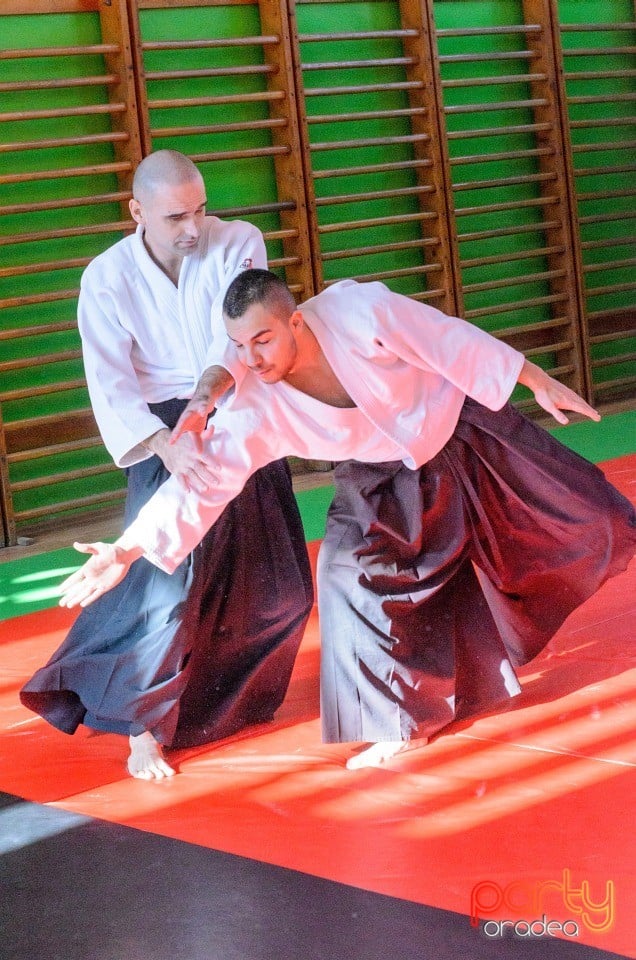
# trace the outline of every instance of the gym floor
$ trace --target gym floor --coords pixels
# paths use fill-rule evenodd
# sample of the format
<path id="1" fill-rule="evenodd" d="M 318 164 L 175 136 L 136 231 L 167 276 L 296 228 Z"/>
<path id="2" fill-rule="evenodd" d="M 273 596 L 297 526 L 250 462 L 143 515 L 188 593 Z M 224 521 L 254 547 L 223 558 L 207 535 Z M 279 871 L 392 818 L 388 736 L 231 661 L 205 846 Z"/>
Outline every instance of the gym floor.
<path id="1" fill-rule="evenodd" d="M 636 850 L 632 819 L 636 757 L 634 734 L 636 672 L 633 646 L 636 563 L 572 615 L 543 654 L 521 671 L 523 692 L 507 710 L 454 727 L 427 746 L 404 753 L 382 767 L 349 772 L 345 767 L 349 746 L 320 744 L 318 713 L 319 626 L 314 612 L 299 654 L 287 698 L 273 722 L 219 743 L 171 755 L 179 774 L 170 781 L 148 783 L 131 779 L 125 772 L 126 742 L 115 735 L 61 734 L 20 706 L 17 693 L 22 683 L 59 644 L 75 614 L 55 606 L 56 585 L 78 559 L 69 551 L 36 544 L 24 551 L 11 547 L 0 566 L 0 833 L 2 882 L 0 952 L 2 960 L 382 960 L 394 955 L 402 960 L 489 960 L 493 958 L 550 958 L 555 960 L 636 957 Z M 602 465 L 616 486 L 636 501 L 635 416 L 620 413 L 591 430 L 583 424 L 563 429 L 561 438 Z M 312 555 L 317 549 L 329 487 L 298 493 Z"/>

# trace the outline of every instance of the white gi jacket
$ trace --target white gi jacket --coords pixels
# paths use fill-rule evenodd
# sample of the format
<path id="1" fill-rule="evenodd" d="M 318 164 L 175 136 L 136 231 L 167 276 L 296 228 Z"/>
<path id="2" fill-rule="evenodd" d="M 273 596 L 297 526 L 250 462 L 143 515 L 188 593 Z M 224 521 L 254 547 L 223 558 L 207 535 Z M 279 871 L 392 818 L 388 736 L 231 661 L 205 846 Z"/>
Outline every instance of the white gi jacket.
<path id="1" fill-rule="evenodd" d="M 524 362 L 524 355 L 472 325 L 390 291 L 381 283 L 360 284 L 349 280 L 338 282 L 300 307 L 306 323 L 316 337 L 334 371 L 358 409 L 334 408 L 309 397 L 284 382 L 269 385 L 247 370 L 217 411 L 214 434 L 208 444 L 210 464 L 216 471 L 217 482 L 203 494 L 187 493 L 174 477 L 161 486 L 124 535 L 123 543 L 143 546 L 145 557 L 161 568 L 171 572 L 194 547 L 255 470 L 284 455 L 331 460 L 356 459 L 367 463 L 401 459 L 410 468 L 417 468 L 440 451 L 454 431 L 466 394 L 494 411 L 504 406 L 514 388 Z"/>
<path id="2" fill-rule="evenodd" d="M 148 409 L 148 404 L 174 398 L 189 398 L 204 368 L 216 364 L 227 367 L 234 376 L 240 376 L 235 351 L 225 352 L 229 342 L 223 326 L 221 307 L 226 288 L 240 271 L 249 267 L 267 267 L 265 246 L 261 232 L 249 223 L 206 217 L 197 250 L 183 260 L 177 288 L 150 257 L 142 241 L 143 228 L 112 246 L 89 264 L 82 277 L 77 317 L 82 341 L 85 370 L 92 407 L 104 442 L 117 465 L 124 468 L 152 456 L 140 443 L 166 425 Z"/>

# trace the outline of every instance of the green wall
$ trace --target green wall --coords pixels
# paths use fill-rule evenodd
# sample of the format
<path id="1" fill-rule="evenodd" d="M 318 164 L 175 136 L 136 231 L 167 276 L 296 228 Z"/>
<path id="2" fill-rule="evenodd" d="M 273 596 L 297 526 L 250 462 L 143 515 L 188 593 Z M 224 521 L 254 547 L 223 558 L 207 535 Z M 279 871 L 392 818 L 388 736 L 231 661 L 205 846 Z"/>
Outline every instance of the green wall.
<path id="1" fill-rule="evenodd" d="M 95 195 L 119 189 L 115 175 L 101 175 L 0 183 L 0 206 L 84 196 L 85 201 L 64 210 L 0 216 L 0 250 L 0 299 L 58 291 L 61 299 L 0 309 L 0 334 L 39 326 L 37 333 L 0 339 L 0 359 L 13 367 L 2 372 L 2 394 L 20 391 L 33 394 L 1 402 L 5 423 L 51 413 L 79 410 L 90 405 L 84 386 L 61 387 L 83 377 L 73 298 L 63 293 L 78 286 L 83 264 L 122 235 L 107 225 L 121 219 L 120 205 L 94 203 Z M 21 150 L 18 144 L 32 138 L 78 137 L 109 131 L 109 114 L 21 121 L 17 119 L 0 123 L 0 142 L 16 146 L 0 153 L 0 176 L 112 161 L 112 143 Z M 90 492 L 121 489 L 124 480 L 101 447 L 12 464 L 10 477 L 15 484 L 49 476 L 52 482 L 15 492 L 14 504 L 18 511 L 84 495 L 87 480 L 64 480 L 64 472 L 91 467 Z M 143 35 L 148 40 L 260 34 L 258 8 L 242 5 L 141 11 Z M 201 164 L 208 186 L 210 208 L 217 212 L 277 200 L 273 160 L 252 158 Z M 97 13 L 0 17 L 0 49 L 100 43 L 99 17 Z M 345 3 L 298 3 L 298 28 L 303 34 L 399 28 L 398 3 L 381 0 Z M 532 121 L 527 109 L 512 108 L 488 113 L 488 122 L 502 126 L 498 137 L 470 139 L 472 151 L 485 154 L 483 161 L 454 169 L 454 178 L 478 182 L 509 173 L 505 163 L 486 159 L 488 153 L 532 146 L 530 135 L 506 133 L 507 125 Z M 438 28 L 508 25 L 523 22 L 521 0 L 438 0 L 432 5 Z M 106 66 L 99 55 L 2 60 L 0 82 L 103 75 Z M 209 51 L 148 51 L 146 70 L 262 64 L 262 50 L 257 44 Z M 106 87 L 100 84 L 51 90 L 4 92 L 2 111 L 106 104 Z M 308 113 L 399 109 L 407 105 L 405 91 L 380 90 L 347 98 L 343 96 L 307 98 Z M 268 144 L 269 133 L 255 128 L 248 133 L 155 136 L 154 148 L 174 146 L 191 154 L 223 147 Z M 416 249 L 325 262 L 326 280 L 418 264 L 422 254 Z M 399 118 L 310 125 L 310 137 L 323 140 L 408 134 L 408 120 Z M 396 242 L 417 240 L 419 229 L 407 220 L 397 225 L 322 235 L 323 250 L 350 249 L 389 239 Z M 563 22 L 623 22 L 634 16 L 629 0 L 572 0 L 557 4 Z M 319 224 L 382 214 L 382 210 L 405 216 L 417 210 L 417 200 L 405 195 L 395 201 L 359 201 L 318 208 Z M 392 148 L 360 147 L 354 156 L 331 150 L 313 154 L 314 169 L 410 158 L 410 145 L 398 142 Z M 370 68 L 305 71 L 305 85 L 333 86 L 373 79 L 387 84 L 404 78 L 402 66 L 387 66 L 371 73 Z M 193 108 L 153 110 L 153 127 L 235 120 L 230 108 Z M 496 255 L 542 245 L 542 235 L 531 231 L 506 238 L 462 244 L 462 258 Z M 469 92 L 447 89 L 445 106 L 453 107 L 469 96 L 482 103 L 527 98 L 527 84 L 473 86 Z M 466 295 L 468 309 L 546 294 L 547 283 L 537 281 Z M 518 49 L 520 36 L 485 34 L 481 37 L 440 39 L 440 53 Z M 618 217 L 609 223 L 589 226 L 584 238 L 621 238 L 633 198 L 619 195 L 609 200 Z M 206 94 L 208 80 L 148 81 L 151 99 Z M 357 59 L 400 56 L 400 41 L 390 38 L 361 40 L 344 47 Z M 442 78 L 478 77 L 481 71 L 522 72 L 527 66 L 507 60 L 497 64 L 444 64 Z M 626 266 L 612 269 L 603 280 L 619 288 L 596 297 L 594 309 L 625 305 L 631 291 L 619 289 L 633 272 Z M 19 238 L 22 232 L 97 223 L 96 234 L 35 242 Z M 531 307 L 512 319 L 507 313 L 478 320 L 488 330 L 547 319 L 549 306 Z M 304 64 L 343 58 L 342 41 L 323 41 L 301 45 Z M 367 177 L 366 190 L 413 187 L 412 169 Z M 317 197 L 360 189 L 357 176 L 315 181 Z M 227 93 L 265 90 L 265 75 L 257 73 L 223 80 Z M 497 266 L 497 277 L 508 278 L 546 268 L 541 258 L 519 264 L 513 258 Z M 63 270 L 44 269 L 4 278 L 1 269 L 56 260 L 73 261 Z M 463 113 L 447 116 L 449 132 L 466 131 L 483 122 L 479 114 Z M 536 195 L 536 187 L 517 183 L 500 191 L 500 198 L 519 202 Z M 463 282 L 471 285 L 493 279 L 493 267 L 465 267 Z M 398 292 L 415 293 L 426 278 L 414 274 L 389 282 Z M 493 192 L 476 186 L 461 194 L 463 206 L 490 201 Z M 497 218 L 462 216 L 461 231 L 488 229 Z M 616 33 L 585 33 L 585 42 L 600 49 L 616 42 Z M 241 107 L 240 119 L 266 119 L 267 105 L 255 103 Z M 531 227 L 537 208 L 510 211 L 509 222 Z M 279 227 L 277 213 L 261 213 L 250 217 L 263 231 Z M 625 155 L 609 147 L 595 155 L 596 164 L 616 165 Z M 608 357 L 625 350 L 625 342 L 596 345 L 595 357 Z M 577 81 L 576 92 L 594 94 L 609 88 L 592 79 Z M 587 116 L 604 116 L 608 107 L 596 101 L 576 109 Z M 615 250 L 599 248 L 586 255 L 591 263 L 617 258 Z M 620 70 L 628 67 L 627 56 L 598 54 Z M 517 163 L 514 174 L 536 171 L 536 160 L 529 158 Z M 611 107 L 623 121 L 634 104 L 626 100 Z M 599 128 L 594 136 L 611 143 L 615 132 L 611 126 Z M 611 82 L 627 92 L 633 91 L 633 76 Z M 619 192 L 625 176 L 615 173 L 607 182 Z M 281 257 L 281 244 L 272 241 L 269 256 Z M 585 56 L 571 65 L 589 68 L 592 58 Z M 450 156 L 466 145 L 451 139 Z M 593 211 L 598 200 L 583 203 L 583 212 Z M 564 46 L 581 38 L 564 34 Z"/>

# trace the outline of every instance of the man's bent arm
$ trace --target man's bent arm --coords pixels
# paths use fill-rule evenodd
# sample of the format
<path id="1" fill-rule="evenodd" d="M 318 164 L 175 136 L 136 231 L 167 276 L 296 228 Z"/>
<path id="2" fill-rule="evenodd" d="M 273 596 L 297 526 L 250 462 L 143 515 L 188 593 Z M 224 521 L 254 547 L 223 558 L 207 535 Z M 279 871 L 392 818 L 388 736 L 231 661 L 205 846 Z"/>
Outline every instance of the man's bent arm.
<path id="1" fill-rule="evenodd" d="M 181 415 L 175 426 L 169 442 L 173 445 L 184 433 L 189 432 L 200 434 L 206 429 L 208 418 L 214 409 L 220 397 L 234 385 L 234 378 L 224 367 L 215 365 L 204 370 L 195 388 L 194 394 Z"/>
<path id="2" fill-rule="evenodd" d="M 230 501 L 240 493 L 251 474 L 266 464 L 288 453 L 279 431 L 265 429 L 259 411 L 249 408 L 238 417 L 223 409 L 219 410 L 219 428 L 214 435 L 203 440 L 206 460 L 216 474 L 216 480 L 204 489 L 188 493 L 174 475 L 164 482 L 114 544 L 76 544 L 77 549 L 93 555 L 83 568 L 62 584 L 61 606 L 88 605 L 123 579 L 132 563 L 141 555 L 167 573 L 172 573 L 201 540 L 207 530 L 214 524 Z"/>

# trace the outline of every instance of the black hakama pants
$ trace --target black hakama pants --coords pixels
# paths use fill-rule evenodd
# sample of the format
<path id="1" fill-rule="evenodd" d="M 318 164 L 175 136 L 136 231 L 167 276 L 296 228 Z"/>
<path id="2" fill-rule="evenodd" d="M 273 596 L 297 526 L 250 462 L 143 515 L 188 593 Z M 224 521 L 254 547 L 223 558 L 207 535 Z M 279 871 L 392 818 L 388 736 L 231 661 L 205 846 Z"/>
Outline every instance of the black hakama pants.
<path id="1" fill-rule="evenodd" d="M 326 742 L 403 740 L 433 735 L 454 720 L 487 710 L 521 691 L 514 668 L 537 656 L 567 617 L 610 577 L 625 569 L 636 548 L 636 516 L 632 506 L 606 479 L 598 468 L 571 451 L 509 405 L 495 414 L 468 398 L 452 438 L 435 458 L 416 471 L 399 462 L 376 464 L 345 462 L 336 468 L 336 490 L 318 563 L 318 590 L 321 631 L 321 703 L 323 738 Z"/>
<path id="2" fill-rule="evenodd" d="M 175 747 L 196 745 L 227 736 L 252 723 L 270 720 L 285 696 L 297 650 L 313 603 L 313 587 L 304 534 L 287 463 L 279 460 L 258 471 L 225 511 L 194 552 L 169 576 L 141 557 L 120 584 L 82 611 L 60 648 L 21 690 L 21 702 L 64 732 L 73 733 L 80 724 L 99 730 L 135 736 L 149 729 L 160 743 Z M 155 456 L 129 469 L 125 521 L 129 524 L 168 475 L 161 459 Z M 186 403 L 182 400 L 150 406 L 172 428 Z"/>

